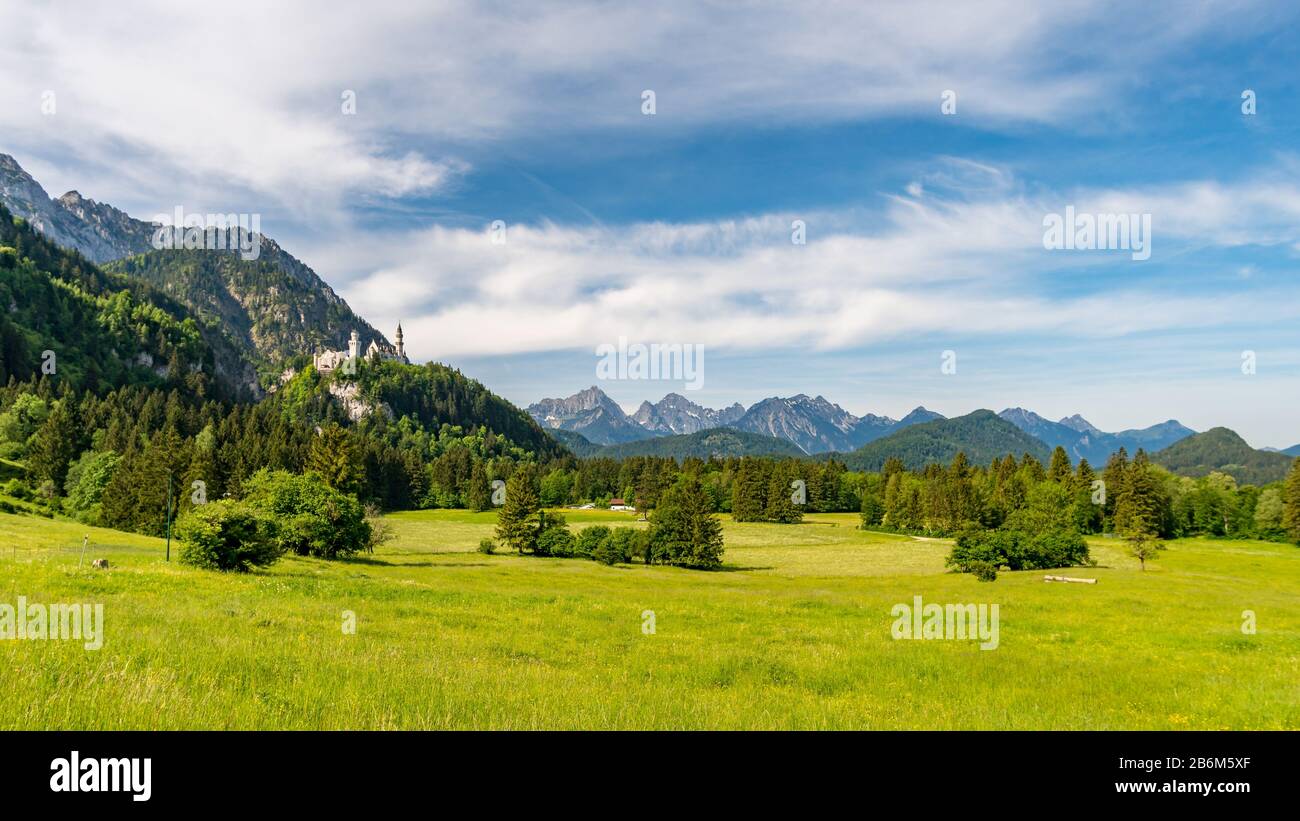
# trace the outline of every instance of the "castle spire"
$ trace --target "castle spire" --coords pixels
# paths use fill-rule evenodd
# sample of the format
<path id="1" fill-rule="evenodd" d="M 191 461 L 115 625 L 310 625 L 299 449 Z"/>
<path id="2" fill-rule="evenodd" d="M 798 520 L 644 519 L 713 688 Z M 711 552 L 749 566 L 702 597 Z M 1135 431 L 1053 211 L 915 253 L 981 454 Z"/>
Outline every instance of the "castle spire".
<path id="1" fill-rule="evenodd" d="M 397 326 L 395 335 L 396 347 L 396 352 L 398 356 L 404 358 L 405 356 L 404 350 L 403 333 L 400 321 L 399 319 Z"/>

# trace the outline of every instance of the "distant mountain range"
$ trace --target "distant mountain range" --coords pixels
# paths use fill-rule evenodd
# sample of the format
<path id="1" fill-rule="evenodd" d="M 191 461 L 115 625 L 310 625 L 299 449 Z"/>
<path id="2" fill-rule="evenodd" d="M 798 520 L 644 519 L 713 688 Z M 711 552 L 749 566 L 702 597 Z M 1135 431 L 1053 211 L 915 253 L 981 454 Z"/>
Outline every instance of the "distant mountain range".
<path id="1" fill-rule="evenodd" d="M 11 156 L 0 154 L 0 203 L 31 227 L 8 222 L 12 242 L 32 244 L 31 228 L 40 234 L 35 252 L 45 269 L 22 272 L 25 291 L 77 299 L 60 318 L 11 302 L 8 333 L 42 343 L 57 328 L 69 346 L 74 342 L 63 321 L 74 316 L 86 349 L 107 349 L 113 358 L 96 377 L 115 385 L 132 368 L 165 377 L 172 352 L 158 339 L 108 344 L 98 332 L 107 303 L 92 305 L 81 297 L 102 301 L 123 294 L 157 308 L 178 323 L 192 316 L 205 344 L 183 364 L 210 370 L 232 395 L 259 397 L 258 374 L 267 385 L 290 356 L 344 347 L 352 330 L 384 345 L 388 340 L 360 317 L 309 267 L 263 235 L 258 259 L 244 260 L 237 251 L 158 250 L 151 243 L 156 226 L 71 191 L 54 200 Z M 1085 458 L 1099 468 L 1119 448 L 1148 451 L 1153 460 L 1186 477 L 1223 469 L 1245 484 L 1277 480 L 1300 452 L 1300 443 L 1281 452 L 1253 449 L 1230 429 L 1218 428 L 1198 434 L 1173 419 L 1144 429 L 1105 433 L 1077 414 L 1053 422 L 1024 408 L 975 412 L 952 420 L 919 406 L 899 420 L 872 414 L 857 416 L 821 396 L 768 397 L 747 408 L 738 403 L 712 410 L 672 392 L 658 402 L 643 402 L 631 416 L 595 386 L 564 399 L 545 399 L 528 407 L 526 413 L 552 435 L 548 439 L 512 406 L 485 406 L 463 415 L 420 405 L 430 418 L 454 418 L 457 424 L 489 424 L 549 452 L 554 439 L 578 456 L 653 454 L 676 456 L 839 455 L 853 467 L 875 469 L 893 454 L 912 467 L 966 453 L 971 462 L 985 463 L 997 455 L 1030 453 L 1045 460 L 1058 445 L 1076 462 Z M 430 377 L 436 388 L 388 398 L 393 407 L 434 397 L 455 411 L 463 401 L 482 402 L 458 375 Z M 98 267 L 89 266 L 67 251 L 74 251 Z"/>
<path id="2" fill-rule="evenodd" d="M 246 260 L 236 251 L 188 250 L 156 250 L 151 243 L 157 225 L 133 218 L 113 206 L 89 200 L 74 190 L 54 200 L 10 155 L 0 154 L 0 202 L 60 247 L 73 250 L 107 270 L 150 283 L 203 318 L 215 320 L 245 352 L 249 362 L 266 374 L 289 356 L 345 347 L 351 331 L 358 330 L 365 346 L 372 339 L 387 345 L 385 336 L 359 317 L 311 268 L 282 249 L 272 238 L 261 236 L 259 258 Z"/>
<path id="3" fill-rule="evenodd" d="M 1062 446 L 1075 464 L 1086 458 L 1092 465 L 1104 464 L 1111 454 L 1123 447 L 1131 455 L 1141 448 L 1151 453 L 1162 449 L 1196 432 L 1173 419 L 1144 429 L 1131 429 L 1115 433 L 1102 432 L 1078 414 L 1053 422 L 1033 412 L 1020 408 L 1010 408 L 997 415 L 1052 448 Z"/>
<path id="4" fill-rule="evenodd" d="M 916 425 L 945 419 L 942 415 L 919 406 L 900 420 L 873 414 L 858 417 L 821 396 L 772 397 L 759 401 L 747 409 L 738 403 L 720 410 L 704 407 L 674 392 L 657 402 L 644 401 L 634 414 L 629 415 L 596 385 L 567 398 L 542 400 L 528 407 L 527 412 L 546 428 L 580 433 L 591 445 L 603 446 L 724 427 L 791 442 L 806 454 L 849 453 Z M 1054 422 L 1023 408 L 1012 408 L 995 415 L 1050 448 L 1063 447 L 1074 463 L 1084 458 L 1099 465 L 1122 446 L 1133 454 L 1139 449 L 1156 452 L 1195 432 L 1173 420 L 1146 428 L 1110 433 L 1101 431 L 1078 414 Z M 1008 436 L 1008 445 L 1023 439 Z"/>
<path id="5" fill-rule="evenodd" d="M 738 403 L 720 410 L 703 407 L 676 393 L 670 393 L 657 403 L 644 402 L 633 415 L 626 414 L 621 407 L 595 385 L 572 396 L 561 399 L 544 399 L 528 407 L 527 412 L 545 427 L 578 433 L 595 445 L 609 445 L 725 427 L 794 443 L 803 453 L 845 452 L 914 424 L 943 417 L 924 408 L 917 408 L 900 420 L 874 415 L 858 417 L 820 396 L 814 398 L 801 394 L 790 398 L 772 397 L 761 401 L 746 409 Z"/>
<path id="6" fill-rule="evenodd" d="M 1063 447 L 1074 464 L 1085 458 L 1099 470 L 1122 447 L 1132 456 L 1140 449 L 1177 474 L 1197 477 L 1218 469 L 1232 474 L 1242 483 L 1264 483 L 1281 479 L 1300 446 L 1279 453 L 1253 449 L 1233 432 L 1220 428 L 1200 434 L 1173 419 L 1145 428 L 1105 433 L 1077 413 L 1054 422 L 1026 409 L 980 410 L 951 420 L 920 406 L 900 420 L 874 415 L 856 416 L 820 396 L 771 397 L 746 409 L 737 403 L 720 411 L 704 407 L 672 392 L 656 403 L 646 401 L 630 416 L 596 385 L 565 399 L 546 399 L 528 407 L 527 412 L 579 457 L 645 455 L 687 457 L 758 455 L 785 456 L 809 455 L 839 458 L 854 470 L 878 470 L 890 456 L 897 456 L 910 468 L 949 462 L 960 451 L 974 464 L 987 464 L 999 456 L 1030 454 L 1046 463 L 1057 446 Z"/>

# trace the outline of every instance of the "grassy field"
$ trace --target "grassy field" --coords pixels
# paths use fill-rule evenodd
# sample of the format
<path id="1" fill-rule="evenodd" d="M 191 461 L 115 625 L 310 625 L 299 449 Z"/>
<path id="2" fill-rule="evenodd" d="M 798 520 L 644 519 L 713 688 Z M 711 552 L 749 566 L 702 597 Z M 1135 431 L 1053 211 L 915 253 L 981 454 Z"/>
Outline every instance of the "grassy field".
<path id="1" fill-rule="evenodd" d="M 1099 567 L 1067 573 L 1100 579 L 1097 585 L 1045 584 L 1042 572 L 1004 573 L 992 584 L 943 571 L 948 544 L 856 530 L 856 515 L 815 515 L 802 525 L 726 524 L 726 568 L 718 573 L 476 553 L 475 546 L 493 530 L 494 514 L 430 511 L 392 515 L 395 538 L 372 556 L 343 563 L 291 558 L 255 575 L 224 575 L 163 563 L 163 541 L 28 516 L 0 515 L 0 602 L 103 603 L 106 626 L 103 648 L 90 652 L 74 641 L 0 640 L 0 729 L 313 728 L 910 728 L 1219 729 L 1300 727 L 1300 548 L 1276 543 L 1178 540 L 1142 573 L 1116 542 L 1092 540 Z M 1001 644 L 987 652 L 971 641 L 894 641 L 890 609 L 919 595 L 933 603 L 998 603 Z M 571 525 L 635 522 L 632 514 L 566 511 Z M 1241 632 L 1244 610 L 1256 613 L 1257 634 Z M 343 633 L 344 610 L 356 613 L 356 634 Z M 92 539 L 85 566 L 78 567 L 82 535 Z M 642 634 L 645 610 L 654 611 L 655 634 Z M 112 563 L 106 572 L 88 567 L 99 556 Z"/>

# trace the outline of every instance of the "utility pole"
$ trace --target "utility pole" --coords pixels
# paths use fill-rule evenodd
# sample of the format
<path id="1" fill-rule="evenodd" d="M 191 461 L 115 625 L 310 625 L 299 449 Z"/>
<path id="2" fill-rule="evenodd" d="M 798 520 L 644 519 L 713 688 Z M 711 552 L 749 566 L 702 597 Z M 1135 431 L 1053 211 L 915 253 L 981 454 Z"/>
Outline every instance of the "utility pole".
<path id="1" fill-rule="evenodd" d="M 172 479 L 169 474 L 168 481 L 167 510 L 166 512 L 167 520 L 166 562 L 170 561 L 171 522 Z"/>

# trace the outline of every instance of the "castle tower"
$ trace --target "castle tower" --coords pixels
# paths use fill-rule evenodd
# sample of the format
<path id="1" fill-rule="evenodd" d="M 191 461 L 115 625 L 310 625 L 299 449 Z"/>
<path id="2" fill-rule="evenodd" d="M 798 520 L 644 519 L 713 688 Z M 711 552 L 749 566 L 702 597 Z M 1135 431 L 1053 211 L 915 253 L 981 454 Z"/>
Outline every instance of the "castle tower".
<path id="1" fill-rule="evenodd" d="M 401 328 L 400 319 L 397 325 L 395 337 L 396 345 L 396 352 L 399 358 L 405 358 L 402 326 Z"/>
<path id="2" fill-rule="evenodd" d="M 360 342 L 358 332 L 354 329 L 351 333 L 349 343 L 349 358 L 356 359 L 360 356 Z"/>

